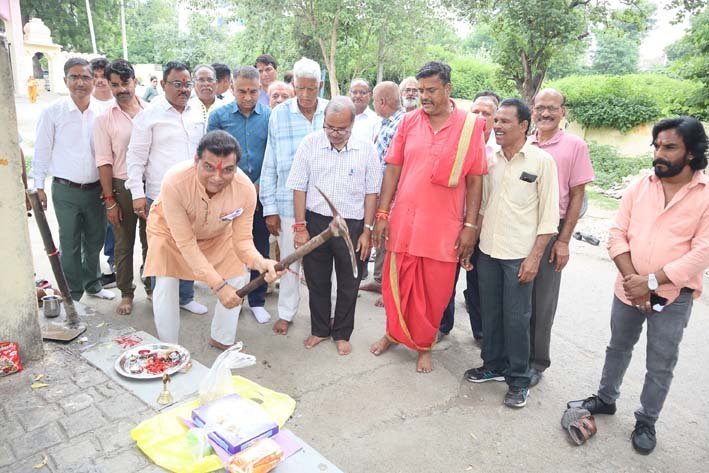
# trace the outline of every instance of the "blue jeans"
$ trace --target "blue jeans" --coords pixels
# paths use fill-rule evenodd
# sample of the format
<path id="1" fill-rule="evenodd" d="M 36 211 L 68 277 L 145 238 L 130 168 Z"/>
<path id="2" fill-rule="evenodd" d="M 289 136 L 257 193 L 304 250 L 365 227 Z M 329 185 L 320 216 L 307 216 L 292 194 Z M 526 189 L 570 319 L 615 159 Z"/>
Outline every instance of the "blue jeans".
<path id="1" fill-rule="evenodd" d="M 517 276 L 523 259 L 503 260 L 490 257 L 481 251 L 478 262 L 480 301 L 484 339 L 481 355 L 485 368 L 505 373 L 508 386 L 522 388 L 529 386 L 530 325 L 532 306 L 533 282 L 521 284 Z"/>
<path id="2" fill-rule="evenodd" d="M 115 254 L 115 238 L 112 227 L 111 223 L 107 221 L 107 226 L 105 239 L 104 244 L 103 254 L 107 257 L 107 261 L 110 268 L 110 273 L 114 272 Z"/>
<path id="3" fill-rule="evenodd" d="M 194 300 L 194 281 L 186 280 L 180 280 L 179 285 L 179 305 L 185 305 Z M 146 198 L 147 202 L 148 212 L 154 201 L 150 198 Z M 155 277 L 151 277 L 151 288 L 155 288 Z"/>
<path id="4" fill-rule="evenodd" d="M 642 332 L 644 323 L 647 322 L 647 336 L 646 375 L 640 399 L 641 406 L 635 413 L 636 419 L 653 425 L 658 418 L 669 390 L 673 377 L 673 371 L 678 359 L 679 346 L 690 317 L 693 303 L 692 291 L 684 289 L 675 301 L 665 307 L 661 313 L 645 314 L 631 305 L 627 305 L 614 296 L 611 312 L 611 338 L 606 350 L 606 355 L 598 395 L 605 403 L 614 403 L 619 397 L 623 378 L 632 357 L 632 351 Z"/>

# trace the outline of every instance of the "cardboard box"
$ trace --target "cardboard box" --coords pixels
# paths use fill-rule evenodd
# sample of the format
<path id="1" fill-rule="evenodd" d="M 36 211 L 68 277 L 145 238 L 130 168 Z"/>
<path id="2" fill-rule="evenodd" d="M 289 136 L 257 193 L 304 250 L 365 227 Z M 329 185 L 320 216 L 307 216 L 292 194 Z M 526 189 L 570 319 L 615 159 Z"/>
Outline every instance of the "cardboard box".
<path id="1" fill-rule="evenodd" d="M 194 409 L 192 413 L 192 418 L 197 427 L 203 427 L 209 430 L 209 437 L 232 455 L 245 449 L 260 439 L 275 436 L 279 431 L 278 425 L 269 417 L 267 413 L 251 401 L 245 399 L 236 394 L 232 394 L 216 400 L 208 404 Z"/>

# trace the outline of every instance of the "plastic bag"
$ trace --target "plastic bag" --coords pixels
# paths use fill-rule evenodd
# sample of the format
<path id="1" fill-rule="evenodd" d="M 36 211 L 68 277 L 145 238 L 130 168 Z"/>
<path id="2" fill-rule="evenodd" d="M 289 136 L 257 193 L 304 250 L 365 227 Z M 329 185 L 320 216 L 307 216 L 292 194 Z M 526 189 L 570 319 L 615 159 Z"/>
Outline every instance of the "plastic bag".
<path id="1" fill-rule="evenodd" d="M 234 345 L 220 354 L 213 364 L 207 375 L 200 384 L 199 393 L 200 403 L 204 405 L 212 401 L 227 395 L 235 393 L 233 386 L 231 370 L 249 366 L 256 364 L 256 357 L 240 352 L 243 347 L 243 342 L 239 342 Z"/>
<path id="2" fill-rule="evenodd" d="M 15 373 L 23 370 L 23 368 L 20 359 L 18 345 L 16 342 L 0 342 L 0 377 Z"/>
<path id="3" fill-rule="evenodd" d="M 250 447 L 232 456 L 229 460 L 226 466 L 226 470 L 230 473 L 267 473 L 277 466 L 283 458 L 283 452 L 279 445 L 272 439 L 266 438 L 258 441 Z"/>
<path id="4" fill-rule="evenodd" d="M 187 442 L 191 445 L 192 458 L 195 463 L 201 462 L 206 457 L 214 453 L 214 452 L 208 440 L 208 429 L 202 428 L 192 428 L 187 432 L 186 436 Z"/>

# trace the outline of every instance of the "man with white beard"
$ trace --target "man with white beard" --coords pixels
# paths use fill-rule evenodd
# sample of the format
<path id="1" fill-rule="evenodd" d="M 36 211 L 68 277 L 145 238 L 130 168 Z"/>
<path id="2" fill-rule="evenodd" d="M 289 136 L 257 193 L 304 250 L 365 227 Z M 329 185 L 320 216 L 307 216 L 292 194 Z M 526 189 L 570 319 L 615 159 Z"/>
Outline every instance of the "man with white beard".
<path id="1" fill-rule="evenodd" d="M 404 79 L 399 86 L 401 96 L 402 104 L 406 111 L 409 112 L 416 109 L 419 104 L 419 96 L 418 83 L 415 77 L 411 76 Z"/>

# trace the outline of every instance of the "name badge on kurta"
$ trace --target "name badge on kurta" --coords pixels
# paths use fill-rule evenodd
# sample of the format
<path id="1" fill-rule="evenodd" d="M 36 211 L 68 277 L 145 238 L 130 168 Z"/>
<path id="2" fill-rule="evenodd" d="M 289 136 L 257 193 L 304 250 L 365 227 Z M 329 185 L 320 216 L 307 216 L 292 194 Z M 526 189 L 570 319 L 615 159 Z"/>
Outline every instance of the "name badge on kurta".
<path id="1" fill-rule="evenodd" d="M 243 208 L 239 208 L 234 211 L 228 214 L 221 216 L 220 219 L 222 221 L 232 221 L 243 213 Z"/>

